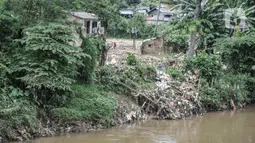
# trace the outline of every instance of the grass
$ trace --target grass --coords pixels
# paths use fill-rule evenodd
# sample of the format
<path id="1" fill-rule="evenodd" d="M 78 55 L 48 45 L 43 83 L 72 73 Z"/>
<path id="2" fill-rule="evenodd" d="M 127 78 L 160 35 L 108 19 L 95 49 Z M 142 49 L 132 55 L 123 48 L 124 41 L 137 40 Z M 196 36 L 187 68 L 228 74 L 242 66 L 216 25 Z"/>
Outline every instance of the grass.
<path id="1" fill-rule="evenodd" d="M 75 95 L 65 107 L 53 109 L 52 112 L 53 116 L 63 121 L 84 120 L 106 120 L 112 118 L 117 107 L 117 101 L 115 97 L 110 95 L 109 94 L 109 93 L 104 91 L 101 87 L 94 85 L 88 85 L 90 86 L 85 85 L 77 84 L 72 87 L 75 92 Z"/>

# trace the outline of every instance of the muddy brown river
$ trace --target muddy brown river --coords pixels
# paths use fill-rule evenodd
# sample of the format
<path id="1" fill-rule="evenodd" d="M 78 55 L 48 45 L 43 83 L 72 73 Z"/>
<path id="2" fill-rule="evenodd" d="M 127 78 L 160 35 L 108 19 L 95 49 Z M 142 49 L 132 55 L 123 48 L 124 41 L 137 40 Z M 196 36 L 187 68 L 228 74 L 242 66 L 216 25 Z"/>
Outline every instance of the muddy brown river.
<path id="1" fill-rule="evenodd" d="M 215 113 L 209 113 L 202 116 L 196 117 L 192 117 L 188 119 L 176 121 L 147 121 L 142 123 L 138 123 L 133 125 L 129 125 L 111 129 L 82 134 L 73 134 L 59 137 L 55 137 L 39 139 L 34 141 L 30 141 L 30 143 L 255 143 L 255 106 L 242 110 L 236 111 L 230 111 Z"/>

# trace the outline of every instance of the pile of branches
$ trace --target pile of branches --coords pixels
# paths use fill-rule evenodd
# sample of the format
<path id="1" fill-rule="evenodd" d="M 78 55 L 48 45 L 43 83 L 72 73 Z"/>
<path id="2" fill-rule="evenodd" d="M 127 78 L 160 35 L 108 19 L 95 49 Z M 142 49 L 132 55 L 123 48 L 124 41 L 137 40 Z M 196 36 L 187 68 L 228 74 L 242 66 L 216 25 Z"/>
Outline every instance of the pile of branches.
<path id="1" fill-rule="evenodd" d="M 195 114 L 199 114 L 203 113 L 203 109 L 201 105 L 198 92 L 199 88 L 199 81 L 198 76 L 189 73 L 185 75 L 186 79 L 187 80 L 183 82 L 174 80 L 167 74 L 163 72 L 157 71 L 157 80 L 156 87 L 152 89 L 144 89 L 134 92 L 133 94 L 136 98 L 138 103 L 146 114 L 152 115 L 152 118 L 157 119 L 168 119 L 172 120 L 181 119 L 188 117 Z"/>

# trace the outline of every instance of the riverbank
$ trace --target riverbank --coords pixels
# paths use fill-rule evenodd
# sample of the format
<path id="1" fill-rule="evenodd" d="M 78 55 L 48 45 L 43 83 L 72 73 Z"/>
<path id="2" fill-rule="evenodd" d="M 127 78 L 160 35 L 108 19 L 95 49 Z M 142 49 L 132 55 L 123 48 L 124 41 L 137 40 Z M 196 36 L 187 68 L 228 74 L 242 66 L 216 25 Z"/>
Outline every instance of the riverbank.
<path id="1" fill-rule="evenodd" d="M 199 102 L 198 95 L 195 89 L 194 81 L 188 81 L 183 84 L 177 80 L 175 80 L 165 73 L 154 69 L 150 66 L 128 66 L 120 68 L 114 66 L 106 67 L 100 71 L 105 74 L 99 73 L 100 77 L 97 82 L 102 84 L 105 87 L 95 86 L 90 86 L 76 85 L 72 88 L 75 92 L 75 96 L 69 99 L 69 102 L 62 108 L 51 109 L 48 114 L 42 113 L 38 110 L 38 123 L 33 129 L 25 126 L 19 126 L 9 131 L 7 138 L 2 137 L 0 142 L 13 141 L 24 141 L 40 137 L 47 137 L 59 135 L 67 133 L 80 133 L 109 128 L 125 124 L 136 122 L 140 120 L 155 119 L 182 119 L 201 112 L 202 108 Z M 125 78 L 125 83 L 119 82 L 118 81 L 124 81 L 120 78 Z M 107 80 L 113 80 L 114 75 L 117 81 L 109 81 Z M 122 94 L 118 93 L 120 90 Z M 107 68 L 108 74 L 106 71 Z"/>
<path id="2" fill-rule="evenodd" d="M 149 119 L 166 120 L 174 120 L 183 119 L 195 115 L 201 115 L 206 111 L 219 111 L 237 108 L 243 108 L 245 104 L 253 100 L 253 96 L 248 94 L 250 89 L 254 89 L 252 80 L 248 80 L 247 75 L 235 75 L 227 74 L 221 70 L 221 63 L 217 56 L 203 53 L 191 58 L 185 58 L 185 54 L 179 54 L 169 57 L 168 55 L 159 57 L 151 55 L 139 55 L 138 50 L 130 48 L 131 44 L 129 47 L 118 47 L 117 50 L 110 49 L 109 54 L 109 58 L 107 62 L 107 66 L 102 67 L 95 72 L 93 84 L 88 84 L 76 81 L 71 87 L 70 92 L 64 92 L 65 95 L 59 95 L 51 96 L 51 92 L 46 96 L 38 96 L 46 103 L 42 104 L 30 99 L 22 91 L 14 89 L 6 89 L 12 94 L 15 90 L 15 101 L 4 99 L 4 109 L 0 112 L 4 122 L 0 122 L 1 126 L 0 142 L 13 141 L 25 141 L 40 137 L 54 136 L 67 133 L 81 133 L 114 127 L 121 125 Z M 116 60 L 117 58 L 118 62 L 111 62 Z M 58 103 L 54 103 L 57 99 Z M 60 89 L 59 93 L 62 93 Z"/>
<path id="3" fill-rule="evenodd" d="M 124 125 L 119 127 L 83 134 L 69 134 L 61 136 L 48 138 L 41 138 L 30 142 L 33 143 L 68 143 L 72 142 L 79 143 L 111 143 L 115 142 L 126 143 L 132 143 L 136 142 L 143 143 L 168 142 L 175 143 L 202 143 L 209 142 L 220 143 L 224 142 L 239 143 L 241 142 L 246 143 L 253 143 L 255 139 L 255 132 L 254 128 L 255 124 L 254 120 L 255 116 L 255 108 L 249 106 L 244 109 L 233 111 L 215 112 L 204 114 L 204 116 L 193 116 L 184 120 L 152 120 L 141 122 L 135 123 L 131 125 Z"/>

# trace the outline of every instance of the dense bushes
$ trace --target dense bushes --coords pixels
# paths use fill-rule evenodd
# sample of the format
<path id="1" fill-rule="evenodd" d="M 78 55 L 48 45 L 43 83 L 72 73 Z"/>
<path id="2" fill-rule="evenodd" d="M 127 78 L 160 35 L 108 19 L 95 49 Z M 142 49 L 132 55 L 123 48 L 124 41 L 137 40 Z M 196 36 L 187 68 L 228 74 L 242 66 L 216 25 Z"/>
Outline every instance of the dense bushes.
<path id="1" fill-rule="evenodd" d="M 222 56 L 222 58 L 224 62 L 228 67 L 228 69 L 236 73 L 240 72 L 243 73 L 250 73 L 251 71 L 252 66 L 255 65 L 255 51 L 254 47 L 255 43 L 255 33 L 253 32 L 247 34 L 246 33 L 242 33 L 241 35 L 237 37 L 225 38 L 217 39 L 215 46 L 216 50 L 220 52 Z"/>
<path id="2" fill-rule="evenodd" d="M 203 52 L 197 55 L 196 57 L 192 57 L 185 59 L 184 67 L 186 71 L 189 70 L 193 71 L 195 67 L 198 70 L 193 72 L 199 72 L 201 79 L 201 87 L 200 92 L 201 100 L 204 106 L 209 110 L 221 110 L 230 107 L 234 108 L 235 104 L 241 107 L 246 103 L 251 101 L 251 93 L 249 90 L 249 83 L 252 79 L 249 74 L 235 74 L 227 69 L 223 70 L 222 68 L 222 62 L 220 57 L 217 55 L 208 54 Z"/>
<path id="3" fill-rule="evenodd" d="M 159 27 L 160 35 L 165 35 L 164 39 L 167 46 L 173 49 L 169 52 L 185 52 L 188 48 L 189 31 L 190 25 L 186 22 L 182 21 L 184 22 L 173 21 L 175 22 L 164 24 L 166 25 L 162 25 Z"/>
<path id="4" fill-rule="evenodd" d="M 72 89 L 75 91 L 74 96 L 65 106 L 61 108 L 57 108 L 52 110 L 52 113 L 54 117 L 61 121 L 85 120 L 106 120 L 112 118 L 115 112 L 117 106 L 117 102 L 115 98 L 114 97 L 109 95 L 109 93 L 103 91 L 100 87 L 93 85 L 84 86 L 86 85 L 80 85 L 76 84 L 78 85 L 73 85 Z"/>
<path id="5" fill-rule="evenodd" d="M 62 11 L 60 7 L 56 6 L 55 1 L 39 0 L 22 0 L 18 1 L 12 0 L 4 0 L 0 6 L 0 34 L 2 38 L 0 40 L 0 135 L 0 143 L 2 140 L 20 140 L 23 138 L 30 139 L 39 129 L 41 125 L 39 119 L 42 119 L 42 126 L 45 120 L 49 118 L 52 109 L 61 110 L 67 109 L 64 115 L 69 111 L 75 110 L 75 112 L 84 113 L 79 120 L 92 119 L 108 118 L 114 110 L 116 104 L 115 100 L 105 93 L 101 92 L 93 93 L 97 90 L 85 93 L 89 96 L 73 96 L 76 90 L 81 92 L 82 86 L 80 89 L 72 88 L 72 84 L 77 82 L 76 79 L 82 79 L 83 83 L 90 83 L 94 77 L 94 72 L 98 62 L 100 54 L 101 40 L 94 38 L 89 38 L 83 39 L 83 43 L 81 47 L 75 46 L 77 34 L 74 29 L 75 25 L 71 22 L 65 19 L 67 14 Z M 26 137 L 21 135 L 20 136 L 15 134 L 23 130 L 30 135 Z M 67 114 L 70 116 L 61 116 L 70 119 L 72 114 Z M 79 108 L 77 103 L 82 104 Z M 88 111 L 87 108 L 92 110 L 94 111 Z M 16 136 L 18 138 L 11 138 Z"/>
<path id="6" fill-rule="evenodd" d="M 230 107 L 234 108 L 232 104 L 231 103 L 233 100 L 233 103 L 237 105 L 239 107 L 241 107 L 247 103 L 250 102 L 249 92 L 248 88 L 247 83 L 250 77 L 245 75 L 238 75 L 224 74 L 226 75 L 222 75 L 219 79 L 217 79 L 213 85 L 209 85 L 208 82 L 202 82 L 202 87 L 200 92 L 201 100 L 204 106 L 209 110 L 222 110 Z"/>
<path id="7" fill-rule="evenodd" d="M 128 94 L 137 88 L 146 86 L 146 84 L 153 83 L 151 82 L 155 81 L 156 75 L 156 69 L 153 67 L 146 65 L 140 64 L 142 65 L 133 66 L 129 66 L 122 68 L 111 66 L 107 66 L 102 68 L 97 74 L 98 83 L 106 87 L 106 89 L 116 92 L 120 94 Z"/>
<path id="8" fill-rule="evenodd" d="M 98 64 L 100 52 L 103 44 L 103 42 L 102 40 L 98 38 L 88 37 L 83 37 L 82 35 L 82 41 L 83 39 L 81 46 L 82 52 L 90 56 L 88 56 L 83 58 L 82 60 L 82 64 L 78 69 L 79 74 L 78 76 L 78 80 L 81 81 L 85 83 L 91 83 L 94 79 L 94 73 L 99 63 Z"/>
<path id="9" fill-rule="evenodd" d="M 22 91 L 18 89 L 13 87 L 8 87 L 10 88 L 2 88 L 0 91 L 0 136 L 6 139 L 6 138 L 10 140 L 16 140 L 18 137 L 15 130 L 18 128 L 20 129 L 22 128 L 25 132 L 32 133 L 36 133 L 37 129 L 41 128 L 40 127 L 40 122 L 37 118 L 37 110 L 35 105 L 31 104 L 31 102 L 27 101 L 28 95 L 27 93 L 23 93 Z"/>
<path id="10" fill-rule="evenodd" d="M 221 71 L 222 63 L 220 57 L 217 55 L 208 54 L 204 52 L 201 53 L 200 53 L 195 57 L 189 57 L 185 59 L 185 61 L 184 68 L 187 70 L 191 70 L 193 73 L 195 69 L 198 69 L 200 73 L 202 78 L 206 79 L 208 82 L 212 82 L 214 78 L 216 78 L 220 75 Z"/>

